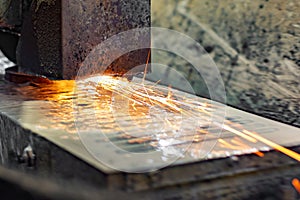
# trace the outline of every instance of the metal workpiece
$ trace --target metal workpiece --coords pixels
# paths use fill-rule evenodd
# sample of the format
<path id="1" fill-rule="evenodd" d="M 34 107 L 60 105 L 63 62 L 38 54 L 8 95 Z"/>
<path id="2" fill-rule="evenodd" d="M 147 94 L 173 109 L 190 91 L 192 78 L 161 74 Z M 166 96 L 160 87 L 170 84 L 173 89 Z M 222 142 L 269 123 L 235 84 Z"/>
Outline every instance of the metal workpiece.
<path id="1" fill-rule="evenodd" d="M 299 133 L 299 129 L 228 107 L 226 118 L 230 122 L 227 126 L 223 126 L 222 134 L 217 134 L 218 130 L 217 125 L 209 126 L 202 124 L 201 129 L 195 133 L 192 129 L 195 125 L 193 119 L 183 120 L 184 124 L 182 131 L 185 136 L 175 135 L 179 132 L 173 131 L 180 121 L 173 110 L 154 109 L 150 119 L 142 115 L 147 109 L 141 104 L 129 105 L 127 112 L 123 112 L 126 107 L 118 93 L 111 96 L 110 83 L 123 83 L 121 80 L 110 77 L 102 77 L 105 81 L 101 82 L 101 77 L 98 77 L 100 81 L 96 84 L 88 80 L 80 85 L 84 87 L 74 90 L 75 84 L 73 80 L 53 81 L 46 83 L 34 83 L 18 85 L 2 81 L 0 83 L 0 138 L 1 152 L 0 157 L 2 165 L 43 178 L 47 178 L 62 186 L 73 184 L 81 186 L 79 193 L 98 190 L 104 193 L 126 192 L 127 197 L 143 194 L 148 199 L 170 199 L 174 198 L 189 199 L 245 199 L 249 197 L 256 199 L 266 196 L 271 196 L 275 199 L 286 199 L 288 195 L 296 196 L 296 192 L 290 184 L 290 180 L 300 175 L 298 162 L 291 158 L 277 151 L 273 151 L 271 147 L 261 141 L 247 140 L 247 136 L 241 134 L 243 129 L 251 130 L 267 140 L 289 148 L 297 154 L 299 150 L 300 139 L 294 136 Z M 208 100 L 178 91 L 172 90 L 174 97 L 186 97 L 191 102 L 196 99 L 198 103 L 209 104 Z M 145 157 L 153 153 L 157 155 L 146 162 L 133 158 L 141 153 Z M 159 161 L 168 160 L 174 151 L 177 159 L 167 165 Z M 120 166 L 128 171 L 137 172 L 145 171 L 145 173 L 128 173 L 117 170 L 115 166 Z M 140 79 L 135 77 L 131 82 L 124 80 L 126 84 L 134 85 Z M 97 156 L 104 156 L 109 158 L 108 163 Z M 175 151 L 183 149 L 185 145 L 189 145 L 186 151 Z M 144 136 L 152 131 L 154 135 Z M 200 152 L 207 151 L 206 157 Z M 170 121 L 162 120 L 166 116 Z M 144 87 L 148 87 L 146 80 Z M 118 147 L 118 151 L 113 148 Z"/>
<path id="2" fill-rule="evenodd" d="M 40 0 L 0 1 L 4 6 L 0 11 L 3 16 L 5 31 L 11 31 L 21 36 L 16 48 L 16 43 L 9 48 L 0 41 L 0 47 L 8 58 L 16 62 L 17 66 L 5 59 L 0 60 L 0 199 L 7 193 L 18 196 L 19 192 L 35 199 L 223 199 L 299 199 L 300 185 L 300 147 L 299 128 L 239 110 L 243 104 L 243 100 L 233 108 L 224 104 L 223 84 L 217 85 L 218 77 L 212 67 L 208 53 L 216 58 L 225 51 L 225 61 L 232 63 L 220 69 L 222 76 L 229 74 L 226 84 L 230 94 L 248 95 L 247 91 L 253 91 L 265 84 L 272 90 L 270 86 L 256 69 L 264 69 L 259 65 L 255 66 L 241 54 L 223 42 L 213 30 L 220 30 L 221 25 L 211 30 L 194 22 L 194 15 L 187 15 L 186 11 L 193 11 L 193 5 L 184 10 L 181 5 L 200 1 L 165 1 L 152 12 L 155 23 L 164 22 L 161 18 L 155 18 L 156 14 L 171 14 L 166 20 L 172 29 L 177 22 L 209 44 L 203 48 L 169 34 L 158 34 L 157 28 L 150 28 L 150 0 L 66 0 Z M 153 49 L 168 51 L 173 46 L 172 56 L 177 54 L 176 49 L 180 49 L 178 55 L 195 65 L 195 70 L 188 70 L 182 61 L 170 59 L 164 54 L 151 53 L 150 42 Z M 286 103 L 285 107 L 276 104 L 268 112 L 278 111 L 278 119 L 283 119 L 285 110 L 292 110 L 296 116 L 299 108 Z M 187 83 L 168 67 L 153 64 L 159 57 L 169 66 L 188 71 Z M 194 85 L 205 83 L 210 93 L 209 99 L 202 93 L 193 92 Z M 255 108 L 267 107 L 259 99 L 263 96 L 253 95 Z M 203 10 L 206 16 L 218 17 L 206 7 L 211 3 L 217 5 L 223 3 L 210 1 Z M 176 2 L 174 12 L 164 12 L 162 8 Z M 218 21 L 223 22 L 224 10 L 216 6 L 221 14 Z M 199 67 L 203 81 L 195 78 Z M 167 82 L 174 79 L 182 88 Z M 243 80 L 253 77 L 247 86 Z M 273 99 L 273 92 L 263 94 Z M 247 89 L 238 90 L 240 83 Z M 280 80 L 285 81 L 286 76 L 280 75 Z M 295 101 L 292 94 L 287 101 Z M 166 49 L 156 47 L 157 42 Z M 190 55 L 192 60 L 180 55 Z M 9 15 L 7 9 L 15 9 Z M 259 3 L 260 10 L 266 5 Z M 217 42 L 212 47 L 210 42 Z M 179 16 L 172 16 L 178 12 Z M 227 70 L 232 65 L 233 69 Z"/>
<path id="3" fill-rule="evenodd" d="M 6 6 L 13 15 L 10 14 L 4 17 L 4 21 L 12 27 L 16 27 L 21 34 L 19 42 L 16 48 L 16 58 L 19 72 L 34 75 L 40 75 L 55 79 L 75 79 L 81 64 L 93 49 L 98 45 L 109 38 L 119 33 L 136 28 L 143 28 L 150 27 L 150 0 L 135 1 L 125 0 L 120 0 L 114 1 L 110 0 L 84 1 L 38 0 L 33 0 L 28 7 L 29 1 L 20 1 L 18 5 L 13 1 Z M 135 67 L 146 63 L 150 46 L 150 30 L 142 40 L 148 48 L 144 49 L 137 49 L 131 52 L 127 52 L 111 64 L 106 71 L 106 73 L 120 76 L 128 72 Z"/>
<path id="4" fill-rule="evenodd" d="M 0 27 L 6 26 L 8 28 L 12 28 L 19 31 L 22 25 L 24 13 L 25 13 L 29 10 L 32 0 L 2 0 L 0 3 L 0 17 L 1 23 Z"/>
<path id="5" fill-rule="evenodd" d="M 17 48 L 17 63 L 20 72 L 29 74 L 34 75 L 42 75 L 55 78 L 62 78 L 62 53 L 61 39 L 62 41 L 61 28 L 62 25 L 61 20 L 61 8 L 60 1 L 57 1 L 53 4 L 48 4 L 46 1 L 42 2 L 37 1 L 33 1 L 31 5 L 30 10 L 26 13 L 24 17 L 23 22 L 19 44 Z"/>
<path id="6" fill-rule="evenodd" d="M 127 0 L 122 0 L 112 1 L 108 0 L 86 1 L 80 1 L 73 0 L 69 1 L 62 1 L 62 39 L 63 71 L 63 78 L 72 79 L 76 76 L 80 64 L 93 49 L 102 42 L 119 33 L 137 28 L 145 28 L 150 27 L 151 20 L 150 17 L 150 0 L 135 1 Z M 149 50 L 147 49 L 142 49 L 131 52 L 128 52 L 112 64 L 110 71 L 113 74 L 123 74 L 135 67 L 146 63 Z M 139 36 L 128 38 L 126 40 L 142 40 L 150 49 L 150 31 L 148 30 L 143 37 Z M 117 45 L 117 43 L 113 43 L 110 45 Z M 98 55 L 93 55 L 97 57 Z"/>

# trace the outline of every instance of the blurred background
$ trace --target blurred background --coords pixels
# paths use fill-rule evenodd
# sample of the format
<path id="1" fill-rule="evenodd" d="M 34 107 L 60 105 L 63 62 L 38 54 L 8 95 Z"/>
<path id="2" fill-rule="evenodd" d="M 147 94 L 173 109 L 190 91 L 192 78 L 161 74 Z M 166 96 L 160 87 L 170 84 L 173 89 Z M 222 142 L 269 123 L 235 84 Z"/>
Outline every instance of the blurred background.
<path id="1" fill-rule="evenodd" d="M 221 0 L 161 0 L 152 2 L 152 26 L 163 27 L 176 30 L 191 37 L 204 47 L 219 68 L 225 86 L 228 104 L 240 109 L 300 127 L 300 11 L 300 1 L 296 0 Z M 191 84 L 195 92 L 201 96 L 209 96 L 205 83 L 189 63 L 175 55 L 153 50 L 152 59 L 156 62 L 170 66 L 183 73 L 185 77 Z M 165 80 L 172 79 L 172 75 L 166 70 L 159 73 L 165 74 Z M 184 48 L 186 44 L 180 44 Z M 199 49 L 199 55 L 203 54 Z"/>

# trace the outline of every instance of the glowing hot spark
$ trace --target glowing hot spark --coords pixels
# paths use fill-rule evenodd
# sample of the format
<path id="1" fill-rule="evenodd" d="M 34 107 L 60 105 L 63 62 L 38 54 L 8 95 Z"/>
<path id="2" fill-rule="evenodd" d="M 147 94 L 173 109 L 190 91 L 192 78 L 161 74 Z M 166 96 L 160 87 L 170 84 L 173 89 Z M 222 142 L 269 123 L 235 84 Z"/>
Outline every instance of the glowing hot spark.
<path id="1" fill-rule="evenodd" d="M 118 77 L 102 76 L 96 79 L 90 78 L 89 81 L 93 81 L 97 83 L 97 90 L 105 90 L 122 97 L 130 102 L 131 109 L 130 114 L 135 115 L 139 114 L 140 116 L 148 114 L 150 108 L 157 107 L 166 112 L 167 113 L 176 113 L 180 115 L 184 118 L 193 118 L 195 121 L 200 122 L 210 123 L 239 137 L 251 143 L 261 142 L 285 154 L 298 161 L 300 161 L 300 155 L 295 152 L 277 144 L 267 139 L 256 133 L 246 130 L 239 124 L 234 123 L 228 120 L 225 120 L 224 124 L 211 121 L 212 113 L 213 110 L 217 109 L 215 106 L 206 102 L 200 102 L 191 98 L 180 95 L 176 95 L 176 90 L 171 89 L 171 87 L 165 87 L 157 84 L 158 82 L 150 84 L 149 82 L 145 82 L 145 74 L 141 82 L 130 82 L 123 78 Z M 174 132 L 174 130 L 178 130 L 179 124 L 173 123 L 169 118 L 162 118 L 162 123 L 169 127 L 164 135 L 162 134 L 156 138 L 143 138 L 149 141 L 153 141 L 152 144 L 156 145 L 160 144 L 159 140 L 168 138 L 173 136 L 166 132 Z M 243 143 L 241 140 L 233 140 L 231 144 L 222 139 L 219 139 L 219 144 L 227 148 L 240 150 L 242 149 L 251 148 Z M 199 135 L 195 136 L 186 134 L 177 138 L 176 143 L 170 144 L 171 145 L 181 145 L 189 141 L 192 142 L 199 142 L 203 140 L 202 136 Z M 256 151 L 255 153 L 260 157 L 264 156 L 263 152 Z"/>
<path id="2" fill-rule="evenodd" d="M 297 191 L 299 194 L 300 192 L 300 181 L 296 178 L 295 177 L 292 181 L 292 184 Z"/>
<path id="3" fill-rule="evenodd" d="M 259 135 L 246 130 L 243 130 L 243 132 L 252 137 L 260 141 L 277 150 L 283 153 L 296 160 L 300 162 L 300 155 L 297 153 L 284 147 L 273 142 Z"/>

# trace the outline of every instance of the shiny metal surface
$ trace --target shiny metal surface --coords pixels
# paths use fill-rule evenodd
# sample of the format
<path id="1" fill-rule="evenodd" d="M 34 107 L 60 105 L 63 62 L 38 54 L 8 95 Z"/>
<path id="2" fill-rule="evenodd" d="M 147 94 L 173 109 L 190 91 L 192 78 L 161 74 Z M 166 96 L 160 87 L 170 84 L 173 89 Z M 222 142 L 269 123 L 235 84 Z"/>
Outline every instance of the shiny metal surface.
<path id="1" fill-rule="evenodd" d="M 129 152 L 141 152 L 164 151 L 158 143 L 164 138 L 154 138 L 144 137 L 143 132 L 139 138 L 139 126 L 152 126 L 152 128 L 159 127 L 161 131 L 166 133 L 172 129 L 164 123 L 167 121 L 152 121 L 140 115 L 144 112 L 145 107 L 141 106 L 135 107 L 141 112 L 134 112 L 123 115 L 116 116 L 112 111 L 111 106 L 112 97 L 111 92 L 104 89 L 96 89 L 95 85 L 90 84 L 83 90 L 78 89 L 74 94 L 75 85 L 75 81 L 54 81 L 50 83 L 37 83 L 25 84 L 16 86 L 2 81 L 0 92 L 0 109 L 2 113 L 14 119 L 24 127 L 44 137 L 101 170 L 107 173 L 115 172 L 115 170 L 103 164 L 88 152 L 86 148 L 81 144 L 78 134 L 78 127 L 88 141 L 91 149 L 97 153 L 103 153 L 103 149 L 98 148 L 100 143 L 112 142 L 119 147 Z M 177 137 L 177 144 L 172 143 L 176 150 L 185 149 L 176 161 L 172 165 L 197 162 L 204 159 L 212 159 L 270 150 L 272 148 L 261 142 L 252 143 L 234 134 L 230 131 L 224 129 L 221 134 L 220 139 L 214 132 L 214 126 L 208 127 L 204 125 L 198 127 L 195 134 L 192 129 L 183 130 L 185 137 Z M 300 139 L 296 136 L 300 133 L 298 128 L 293 127 L 227 107 L 226 110 L 226 118 L 232 122 L 240 124 L 236 129 L 245 129 L 257 132 L 260 135 L 281 145 L 288 146 L 299 145 Z M 126 168 L 145 169 L 153 167 L 157 163 L 149 161 L 149 163 L 140 163 L 135 160 L 125 159 L 113 161 Z M 207 155 L 203 157 L 203 142 L 209 147 L 214 147 Z M 210 101 L 197 97 L 193 97 L 193 101 L 205 103 Z M 186 120 L 187 127 L 195 127 L 193 120 Z M 171 118 L 176 119 L 176 115 L 166 112 Z M 134 137 L 127 134 L 125 133 L 134 133 Z M 186 142 L 191 142 L 187 149 Z M 175 137 L 171 133 L 170 137 Z M 122 122 L 122 128 L 119 127 Z M 77 130 L 75 123 L 77 123 Z"/>
<path id="2" fill-rule="evenodd" d="M 7 68 L 14 66 L 14 63 L 13 63 L 6 58 L 0 50 L 0 73 L 2 76 L 5 72 L 3 71 Z"/>

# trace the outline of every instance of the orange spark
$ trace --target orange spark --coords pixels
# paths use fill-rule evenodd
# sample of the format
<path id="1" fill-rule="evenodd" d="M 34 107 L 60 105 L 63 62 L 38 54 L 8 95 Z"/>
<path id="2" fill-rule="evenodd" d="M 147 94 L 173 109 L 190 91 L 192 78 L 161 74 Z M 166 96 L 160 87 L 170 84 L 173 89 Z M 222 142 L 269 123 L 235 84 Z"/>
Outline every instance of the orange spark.
<path id="1" fill-rule="evenodd" d="M 146 75 L 148 67 L 149 62 L 150 60 L 151 50 L 149 50 L 148 53 L 146 64 L 144 72 L 143 81 L 144 83 Z"/>
<path id="2" fill-rule="evenodd" d="M 259 135 L 246 130 L 243 130 L 243 132 L 252 137 L 260 141 L 277 150 L 300 162 L 300 155 L 297 153 L 284 147 L 269 140 Z"/>
<path id="3" fill-rule="evenodd" d="M 251 142 L 255 143 L 258 141 L 252 137 L 249 136 L 237 130 L 232 128 L 229 126 L 224 124 L 222 127 L 226 130 L 235 134 Z"/>
<path id="4" fill-rule="evenodd" d="M 292 184 L 298 193 L 300 193 L 300 181 L 296 178 L 295 177 L 292 181 Z"/>
<path id="5" fill-rule="evenodd" d="M 151 106 L 158 106 L 163 109 L 168 111 L 175 112 L 189 116 L 194 117 L 192 116 L 199 117 L 201 114 L 201 119 L 206 119 L 202 117 L 205 116 L 209 117 L 213 115 L 210 110 L 211 105 L 207 103 L 194 102 L 190 99 L 185 100 L 180 97 L 172 98 L 173 95 L 170 86 L 167 90 L 162 87 L 158 88 L 155 87 L 158 82 L 150 86 L 145 84 L 145 75 L 147 70 L 146 68 L 143 80 L 142 85 L 140 84 L 110 77 L 102 77 L 99 86 L 106 90 L 117 94 L 132 101 L 132 108 L 136 113 L 141 111 L 136 105 L 148 107 Z M 243 129 L 241 125 L 237 126 L 237 124 L 226 120 L 226 124 L 221 124 L 216 122 L 212 123 L 250 142 L 255 143 L 259 141 L 299 161 L 300 161 L 300 155 L 261 136 L 257 134 Z M 236 140 L 234 140 L 229 143 L 225 141 L 220 139 L 219 141 L 223 146 L 227 146 L 227 148 L 232 148 L 239 149 L 250 148 L 250 146 L 246 147 L 243 144 Z M 262 158 L 265 155 L 260 151 L 254 153 Z M 166 119 L 165 121 L 169 126 L 174 128 L 171 122 Z M 150 57 L 150 53 L 149 51 L 147 63 L 148 64 Z M 140 114 L 146 114 L 146 112 Z"/>
<path id="6" fill-rule="evenodd" d="M 135 107 L 136 103 L 134 100 L 133 103 L 131 105 L 134 110 L 137 111 L 137 108 Z"/>
<path id="7" fill-rule="evenodd" d="M 264 157 L 264 153 L 263 153 L 259 151 L 253 153 L 260 157 Z"/>

